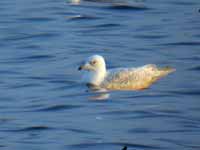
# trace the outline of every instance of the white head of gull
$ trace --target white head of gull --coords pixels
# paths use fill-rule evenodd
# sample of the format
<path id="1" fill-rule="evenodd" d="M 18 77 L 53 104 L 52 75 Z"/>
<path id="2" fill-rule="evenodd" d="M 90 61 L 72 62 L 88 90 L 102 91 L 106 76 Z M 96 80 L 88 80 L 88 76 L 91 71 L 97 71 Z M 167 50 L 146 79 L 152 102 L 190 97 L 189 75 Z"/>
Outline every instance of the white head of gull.
<path id="1" fill-rule="evenodd" d="M 106 76 L 106 66 L 105 61 L 103 57 L 99 55 L 94 55 L 90 57 L 89 57 L 85 64 L 79 67 L 79 70 L 86 70 L 85 74 L 83 76 L 83 80 L 88 84 L 90 84 L 98 86 L 103 82 Z"/>

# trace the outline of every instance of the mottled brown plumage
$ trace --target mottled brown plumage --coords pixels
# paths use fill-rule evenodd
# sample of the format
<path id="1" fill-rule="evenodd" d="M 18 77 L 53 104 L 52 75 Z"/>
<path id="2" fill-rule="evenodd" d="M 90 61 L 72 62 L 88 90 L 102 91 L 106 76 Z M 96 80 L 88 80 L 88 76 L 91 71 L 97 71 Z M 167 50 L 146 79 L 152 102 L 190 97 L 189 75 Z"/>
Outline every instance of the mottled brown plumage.
<path id="1" fill-rule="evenodd" d="M 156 65 L 149 64 L 141 67 L 135 68 L 120 69 L 110 70 L 110 72 L 108 72 L 108 74 L 105 79 L 100 86 L 103 88 L 109 89 L 112 90 L 140 90 L 148 88 L 151 84 L 155 82 L 162 77 L 163 77 L 172 72 L 176 70 L 174 69 L 169 67 L 161 68 L 157 68 Z"/>

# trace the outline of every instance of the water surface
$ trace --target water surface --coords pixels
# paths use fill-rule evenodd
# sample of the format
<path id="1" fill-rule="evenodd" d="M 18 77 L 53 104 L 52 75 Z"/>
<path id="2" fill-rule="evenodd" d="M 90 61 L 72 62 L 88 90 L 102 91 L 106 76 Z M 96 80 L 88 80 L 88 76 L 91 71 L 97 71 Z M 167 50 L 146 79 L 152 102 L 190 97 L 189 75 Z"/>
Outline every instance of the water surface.
<path id="1" fill-rule="evenodd" d="M 0 4 L 0 44 L 1 48 L 0 63 L 0 142 L 0 149 L 5 150 L 23 150 L 28 149 L 32 150 L 45 149 L 53 150 L 57 149 L 62 150 L 119 150 L 125 145 L 131 150 L 196 150 L 200 149 L 200 78 L 199 74 L 200 68 L 200 18 L 200 4 L 199 0 L 181 1 L 172 0 L 164 1 L 157 0 L 135 1 L 125 0 L 123 4 L 84 1 L 77 5 L 72 4 L 66 1 L 58 0 L 54 1 L 50 0 L 27 0 L 8 1 L 2 0 Z M 143 91 L 112 91 L 108 99 L 96 101 L 92 99 L 97 93 L 88 92 L 86 87 L 80 81 L 80 74 L 77 70 L 80 63 L 87 57 L 94 54 L 99 54 L 105 56 L 108 68 L 137 66 L 149 63 L 154 63 L 160 66 L 170 66 L 175 67 L 177 71 L 156 83 L 148 89 Z"/>

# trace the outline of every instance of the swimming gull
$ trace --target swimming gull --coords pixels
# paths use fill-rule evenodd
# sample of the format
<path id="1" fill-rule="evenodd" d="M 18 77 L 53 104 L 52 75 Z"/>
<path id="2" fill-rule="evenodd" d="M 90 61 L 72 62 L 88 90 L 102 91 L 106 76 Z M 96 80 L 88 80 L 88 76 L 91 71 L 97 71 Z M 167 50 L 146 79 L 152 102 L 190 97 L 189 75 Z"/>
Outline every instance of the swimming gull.
<path id="1" fill-rule="evenodd" d="M 175 69 L 168 67 L 158 68 L 156 65 L 152 64 L 148 64 L 140 67 L 132 68 L 122 68 L 110 69 L 106 70 L 106 65 L 105 61 L 103 57 L 99 55 L 94 55 L 90 57 L 89 57 L 85 63 L 79 67 L 79 70 L 85 70 L 84 74 L 83 75 L 83 80 L 87 85 L 95 87 L 99 87 L 104 89 L 113 90 L 140 90 L 148 88 L 150 85 L 162 77 L 163 77 L 170 73 L 175 71 Z"/>

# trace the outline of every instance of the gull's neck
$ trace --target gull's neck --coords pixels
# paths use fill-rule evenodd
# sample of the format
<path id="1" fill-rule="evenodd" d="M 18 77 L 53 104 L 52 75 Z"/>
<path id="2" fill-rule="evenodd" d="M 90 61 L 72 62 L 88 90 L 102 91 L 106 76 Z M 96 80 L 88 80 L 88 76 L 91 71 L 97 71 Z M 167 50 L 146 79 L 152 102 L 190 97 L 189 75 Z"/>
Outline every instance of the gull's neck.
<path id="1" fill-rule="evenodd" d="M 97 70 L 88 72 L 87 77 L 87 83 L 97 86 L 98 86 L 102 83 L 106 76 L 106 69 L 107 68 L 103 67 L 98 69 Z"/>

